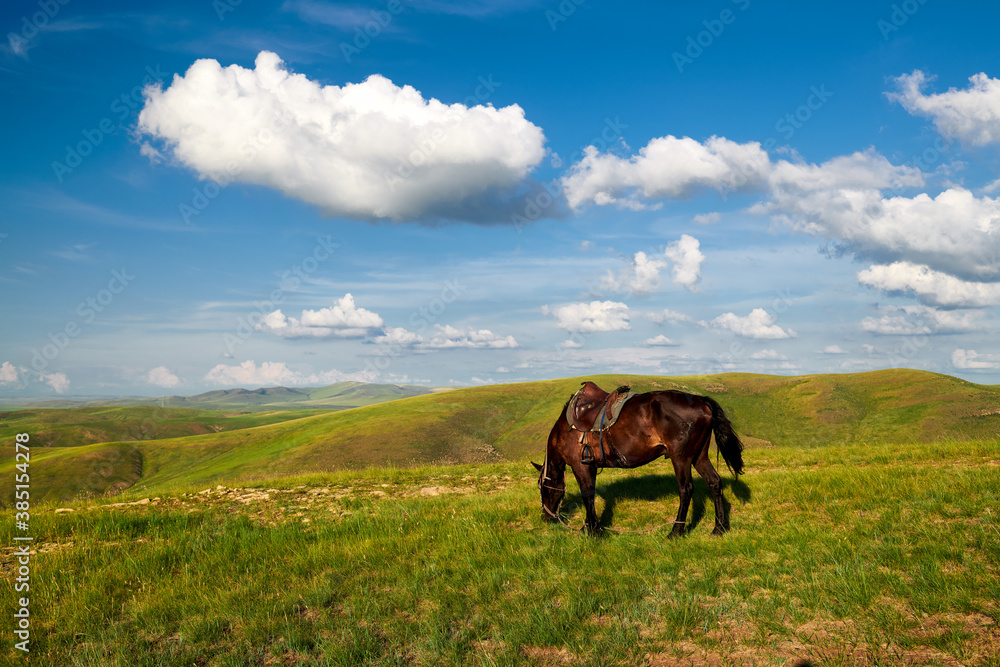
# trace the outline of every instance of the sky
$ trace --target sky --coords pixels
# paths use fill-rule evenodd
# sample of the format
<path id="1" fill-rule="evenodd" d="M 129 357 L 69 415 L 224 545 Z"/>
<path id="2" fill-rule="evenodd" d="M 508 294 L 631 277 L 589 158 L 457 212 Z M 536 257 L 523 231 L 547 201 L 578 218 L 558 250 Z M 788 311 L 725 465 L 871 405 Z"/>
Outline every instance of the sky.
<path id="1" fill-rule="evenodd" d="M 123 2 L 43 0 L 5 3 L 0 14 L 0 93 L 5 158 L 0 164 L 0 396 L 188 395 L 232 387 L 318 386 L 346 380 L 460 386 L 608 373 L 671 375 L 741 372 L 792 375 L 914 367 L 985 384 L 1000 384 L 997 312 L 1000 298 L 1000 6 L 938 1 L 803 3 L 738 0 L 612 3 L 589 0 L 381 0 L 340 4 L 306 0 L 201 0 L 154 8 Z"/>

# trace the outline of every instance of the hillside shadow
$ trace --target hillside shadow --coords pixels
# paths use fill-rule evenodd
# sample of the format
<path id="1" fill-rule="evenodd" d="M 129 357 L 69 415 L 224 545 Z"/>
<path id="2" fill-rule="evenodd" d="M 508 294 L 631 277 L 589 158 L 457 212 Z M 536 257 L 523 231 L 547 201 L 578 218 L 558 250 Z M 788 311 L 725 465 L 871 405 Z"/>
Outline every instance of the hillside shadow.
<path id="1" fill-rule="evenodd" d="M 598 483 L 597 494 L 602 498 L 604 506 L 599 518 L 600 526 L 613 527 L 618 503 L 622 501 L 663 501 L 665 520 L 669 522 L 675 517 L 679 500 L 677 481 L 674 474 L 658 474 L 652 473 L 638 477 L 616 479 L 606 484 Z M 698 526 L 707 513 L 709 521 L 714 524 L 714 506 L 707 484 L 695 474 L 693 495 L 689 509 L 687 530 L 692 530 Z M 727 512 L 731 514 L 730 497 L 734 497 L 745 505 L 751 498 L 751 490 L 743 481 L 723 478 L 722 483 L 724 502 Z M 668 501 L 672 497 L 673 502 Z"/>

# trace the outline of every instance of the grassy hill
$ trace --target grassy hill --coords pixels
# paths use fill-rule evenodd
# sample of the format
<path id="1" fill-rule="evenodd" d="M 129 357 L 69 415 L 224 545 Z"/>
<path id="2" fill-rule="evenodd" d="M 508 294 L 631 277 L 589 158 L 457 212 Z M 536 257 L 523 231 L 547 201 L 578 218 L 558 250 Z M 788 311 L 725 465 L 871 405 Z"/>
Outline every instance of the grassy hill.
<path id="1" fill-rule="evenodd" d="M 9 443 L 16 433 L 30 433 L 34 446 L 57 447 L 74 447 L 86 444 L 120 441 L 125 442 L 180 437 L 235 430 L 270 424 L 325 413 L 325 410 L 278 410 L 249 413 L 242 412 L 230 413 L 182 408 L 104 406 L 104 407 L 31 409 L 0 412 L 0 442 Z"/>
<path id="2" fill-rule="evenodd" d="M 185 408 L 205 410 L 230 410 L 257 411 L 281 409 L 313 409 L 334 410 L 367 405 L 433 392 L 424 386 L 376 384 L 356 382 L 342 382 L 319 388 L 302 388 L 272 387 L 253 390 L 242 389 L 216 390 L 192 396 L 173 396 L 150 398 L 106 398 L 24 400 L 0 399 L 0 409 L 14 410 L 43 408 L 48 409 L 61 408 L 66 409 L 86 407 L 156 407 Z"/>
<path id="3" fill-rule="evenodd" d="M 541 455 L 545 437 L 563 405 L 584 378 L 566 379 L 459 389 L 233 431 L 129 443 L 142 459 L 142 472 L 134 487 L 135 492 L 152 493 L 373 466 L 402 466 L 499 461 L 521 461 Z M 913 370 L 891 370 L 854 374 L 785 377 L 745 374 L 681 377 L 608 375 L 592 378 L 607 389 L 626 383 L 638 391 L 675 388 L 716 397 L 750 447 L 786 446 L 804 449 L 841 445 L 986 440 L 1000 438 L 1000 387 L 981 386 L 948 376 Z M 99 494 L 113 488 L 100 480 L 125 478 L 130 459 L 121 459 L 119 465 L 94 478 L 88 491 Z M 79 485 L 55 474 L 41 497 L 68 498 Z M 118 442 L 76 448 L 75 455 L 111 459 Z M 34 450 L 32 468 L 46 469 L 55 453 Z M 0 465 L 0 474 L 12 473 L 12 456 Z M 10 438 L 3 445 L 11 450 Z"/>

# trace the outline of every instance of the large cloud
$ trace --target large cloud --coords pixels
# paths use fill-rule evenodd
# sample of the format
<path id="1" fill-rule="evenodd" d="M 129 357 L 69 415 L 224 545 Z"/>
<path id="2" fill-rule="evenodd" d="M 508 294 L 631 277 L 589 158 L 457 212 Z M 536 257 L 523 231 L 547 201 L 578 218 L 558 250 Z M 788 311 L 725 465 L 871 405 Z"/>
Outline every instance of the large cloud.
<path id="1" fill-rule="evenodd" d="M 684 198 L 706 188 L 736 189 L 756 185 L 768 170 L 769 158 L 758 142 L 740 144 L 722 137 L 711 137 L 704 144 L 688 137 L 679 138 L 669 135 L 653 139 L 634 156 L 622 157 L 609 153 L 600 154 L 594 146 L 587 147 L 581 160 L 572 166 L 562 182 L 568 202 L 574 210 L 588 203 L 615 204 L 629 208 L 644 208 L 651 205 L 651 200 L 662 198 Z"/>
<path id="2" fill-rule="evenodd" d="M 942 310 L 923 305 L 885 306 L 880 308 L 878 317 L 865 317 L 861 323 L 861 328 L 871 333 L 886 335 L 922 335 L 956 333 L 972 331 L 980 327 L 979 323 L 984 315 L 983 311 L 973 310 Z"/>
<path id="3" fill-rule="evenodd" d="M 392 220 L 481 217 L 491 211 L 494 218 L 510 220 L 502 205 L 512 193 L 523 187 L 530 171 L 541 161 L 545 151 L 543 130 L 526 120 L 522 109 L 516 105 L 506 107 L 451 105 L 425 98 L 411 86 L 400 87 L 381 75 L 372 75 L 361 83 L 324 86 L 300 74 L 289 73 L 278 55 L 263 50 L 257 57 L 254 70 L 232 65 L 224 68 L 214 59 L 199 60 L 165 89 L 149 86 L 137 126 L 142 134 L 163 141 L 175 159 L 206 177 L 264 185 L 322 208 L 327 214 L 365 219 L 387 218 Z"/>
<path id="4" fill-rule="evenodd" d="M 934 270 L 925 265 L 920 265 L 905 261 L 901 261 L 886 265 L 873 265 L 857 274 L 858 281 L 887 293 L 898 292 L 913 292 L 921 302 L 932 305 L 955 307 L 980 307 L 1000 305 L 1000 283 L 965 281 L 948 274 Z"/>
<path id="5" fill-rule="evenodd" d="M 918 69 L 910 74 L 898 77 L 895 81 L 899 91 L 886 93 L 889 98 L 900 103 L 909 113 L 930 117 L 941 134 L 949 139 L 957 139 L 966 145 L 977 146 L 1000 142 L 1000 79 L 989 78 L 984 72 L 976 74 L 969 78 L 970 85 L 966 90 L 950 89 L 944 93 L 925 95 L 922 88 L 933 78 Z"/>

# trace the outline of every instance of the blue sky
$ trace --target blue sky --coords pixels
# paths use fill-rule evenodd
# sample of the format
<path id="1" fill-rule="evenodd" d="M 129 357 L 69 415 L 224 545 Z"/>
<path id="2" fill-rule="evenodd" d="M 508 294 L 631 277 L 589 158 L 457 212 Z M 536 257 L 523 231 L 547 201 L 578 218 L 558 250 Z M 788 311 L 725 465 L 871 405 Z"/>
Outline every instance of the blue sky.
<path id="1" fill-rule="evenodd" d="M 1000 382 L 1000 350 L 995 346 L 1000 287 L 1000 9 L 976 3 L 888 2 L 800 3 L 724 0 L 713 3 L 603 3 L 592 0 L 468 2 L 430 0 L 324 3 L 309 0 L 184 2 L 156 10 L 121 2 L 8 2 L 1 11 L 0 80 L 6 160 L 0 163 L 0 294 L 0 395 L 164 395 L 240 386 L 315 386 L 342 380 L 461 385 L 613 372 L 674 375 L 740 371 L 787 374 L 918 367 L 990 384 Z"/>

